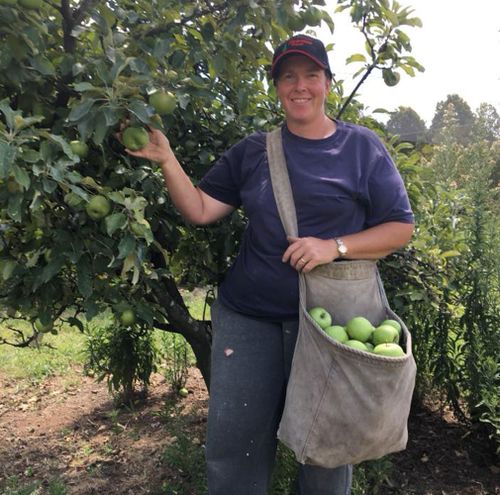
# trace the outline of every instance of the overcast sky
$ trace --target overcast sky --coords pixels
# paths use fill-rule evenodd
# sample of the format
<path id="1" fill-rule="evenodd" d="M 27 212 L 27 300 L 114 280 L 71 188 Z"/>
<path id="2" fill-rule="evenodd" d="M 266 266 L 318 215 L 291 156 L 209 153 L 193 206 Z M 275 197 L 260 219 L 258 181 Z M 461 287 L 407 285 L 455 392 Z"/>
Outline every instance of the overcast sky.
<path id="1" fill-rule="evenodd" d="M 481 102 L 491 103 L 500 112 L 500 0 L 398 0 L 402 6 L 414 7 L 414 16 L 421 17 L 423 28 L 405 27 L 404 31 L 410 36 L 413 49 L 412 55 L 427 69 L 413 78 L 402 72 L 400 84 L 391 88 L 384 85 L 380 71 L 371 74 L 360 90 L 360 101 L 371 110 L 380 107 L 393 110 L 400 106 L 410 106 L 430 125 L 438 102 L 444 100 L 448 94 L 459 94 L 475 112 Z M 364 53 L 364 38 L 351 24 L 348 12 L 334 15 L 336 27 L 332 36 L 327 28 L 317 32 L 325 44 L 335 42 L 335 48 L 330 54 L 330 62 L 336 77 L 345 80 L 346 92 L 352 90 L 356 84 L 351 77 L 361 64 L 344 65 L 346 57 L 357 52 Z M 327 0 L 328 10 L 332 14 L 336 0 Z"/>

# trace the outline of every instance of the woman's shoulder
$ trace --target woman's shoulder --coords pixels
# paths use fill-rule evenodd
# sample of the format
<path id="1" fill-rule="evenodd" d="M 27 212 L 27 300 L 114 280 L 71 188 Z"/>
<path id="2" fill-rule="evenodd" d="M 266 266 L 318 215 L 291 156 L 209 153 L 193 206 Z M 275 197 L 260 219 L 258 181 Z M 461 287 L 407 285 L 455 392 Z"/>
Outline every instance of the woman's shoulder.
<path id="1" fill-rule="evenodd" d="M 340 127 L 347 138 L 358 144 L 377 149 L 379 151 L 384 151 L 385 147 L 379 135 L 374 130 L 362 125 L 349 122 L 341 122 Z"/>

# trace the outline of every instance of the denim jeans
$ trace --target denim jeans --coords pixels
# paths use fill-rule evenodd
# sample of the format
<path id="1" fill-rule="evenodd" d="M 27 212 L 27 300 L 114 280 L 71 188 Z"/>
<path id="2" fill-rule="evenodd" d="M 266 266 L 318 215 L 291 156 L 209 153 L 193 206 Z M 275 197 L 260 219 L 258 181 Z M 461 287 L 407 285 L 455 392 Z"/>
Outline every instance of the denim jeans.
<path id="1" fill-rule="evenodd" d="M 287 383 L 298 329 L 298 321 L 277 323 L 258 320 L 235 312 L 216 301 L 212 308 L 213 336 L 211 380 L 206 449 L 208 484 L 209 495 L 266 495 L 274 465 L 277 446 L 277 431 L 283 408 Z M 295 490 L 296 495 L 350 495 L 352 467 L 347 465 L 332 469 L 327 469 L 315 466 L 300 465 Z"/>

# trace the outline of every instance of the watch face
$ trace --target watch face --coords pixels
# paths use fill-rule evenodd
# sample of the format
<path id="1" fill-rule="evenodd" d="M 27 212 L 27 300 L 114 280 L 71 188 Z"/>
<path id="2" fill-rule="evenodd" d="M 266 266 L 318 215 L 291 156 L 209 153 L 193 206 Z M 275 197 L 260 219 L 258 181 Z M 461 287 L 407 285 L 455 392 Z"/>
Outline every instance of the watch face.
<path id="1" fill-rule="evenodd" d="M 347 254 L 347 248 L 341 239 L 336 239 L 337 245 L 338 247 L 338 251 L 341 257 Z"/>

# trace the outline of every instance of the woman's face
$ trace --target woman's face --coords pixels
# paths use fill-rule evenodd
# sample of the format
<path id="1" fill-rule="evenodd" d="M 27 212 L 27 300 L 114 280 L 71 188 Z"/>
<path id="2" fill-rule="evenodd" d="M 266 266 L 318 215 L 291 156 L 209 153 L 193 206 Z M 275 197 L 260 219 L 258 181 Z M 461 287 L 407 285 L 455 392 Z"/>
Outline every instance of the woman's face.
<path id="1" fill-rule="evenodd" d="M 276 89 L 278 97 L 282 104 L 286 115 L 287 122 L 302 125 L 314 123 L 318 119 L 322 119 L 325 114 L 324 106 L 331 84 L 323 69 L 306 56 L 300 55 L 291 55 L 284 60 L 281 65 L 279 75 L 276 81 Z"/>

